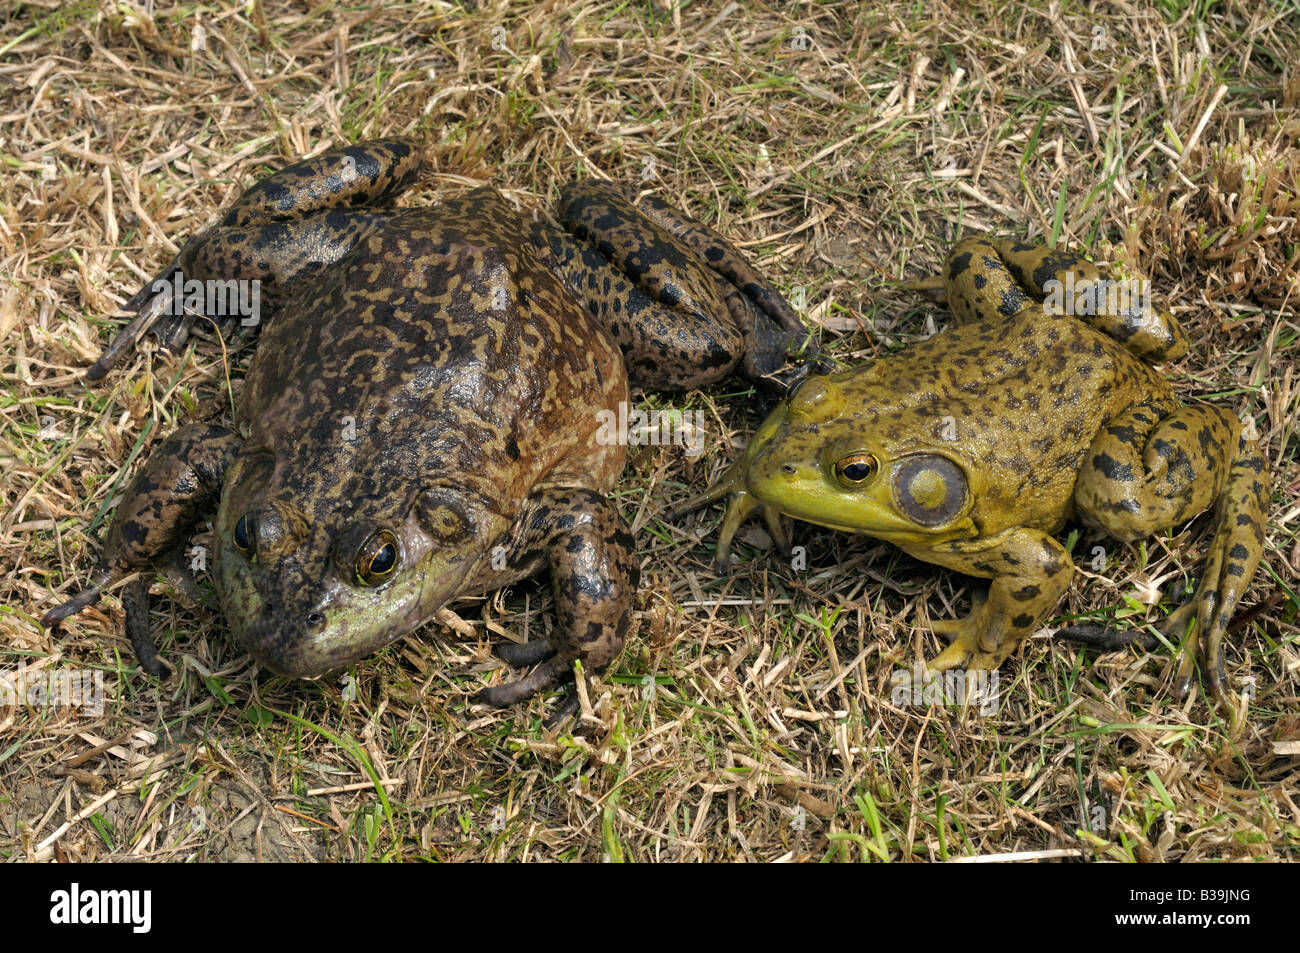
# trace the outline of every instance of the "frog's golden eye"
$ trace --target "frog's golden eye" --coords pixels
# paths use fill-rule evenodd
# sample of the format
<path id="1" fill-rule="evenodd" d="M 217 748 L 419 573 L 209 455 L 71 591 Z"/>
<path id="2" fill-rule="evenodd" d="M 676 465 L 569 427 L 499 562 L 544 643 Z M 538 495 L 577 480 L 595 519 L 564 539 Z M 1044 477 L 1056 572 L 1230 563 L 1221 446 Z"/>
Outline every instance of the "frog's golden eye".
<path id="1" fill-rule="evenodd" d="M 242 554 L 249 557 L 253 556 L 253 537 L 252 522 L 249 514 L 245 513 L 237 522 L 234 529 L 233 540 L 236 547 Z"/>
<path id="2" fill-rule="evenodd" d="M 378 585 L 390 577 L 397 567 L 399 556 L 398 541 L 394 534 L 387 530 L 379 530 L 370 537 L 363 546 L 356 562 L 357 579 L 361 584 L 373 586 Z"/>
<path id="3" fill-rule="evenodd" d="M 855 453 L 842 458 L 834 466 L 835 477 L 842 485 L 848 488 L 857 488 L 868 482 L 875 474 L 878 468 L 878 461 L 873 455 L 865 453 Z"/>

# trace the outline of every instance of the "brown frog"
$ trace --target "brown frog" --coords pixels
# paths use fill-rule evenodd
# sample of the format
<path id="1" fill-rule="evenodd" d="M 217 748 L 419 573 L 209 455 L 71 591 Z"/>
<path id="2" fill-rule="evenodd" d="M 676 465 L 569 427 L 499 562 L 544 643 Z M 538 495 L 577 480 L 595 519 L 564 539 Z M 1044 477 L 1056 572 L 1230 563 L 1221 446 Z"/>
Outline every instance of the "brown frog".
<path id="1" fill-rule="evenodd" d="M 479 698 L 495 706 L 520 701 L 562 680 L 579 660 L 588 672 L 601 672 L 618 656 L 628 631 L 638 571 L 634 542 L 607 494 L 624 465 L 625 446 L 601 437 L 602 421 L 629 397 L 629 379 L 659 389 L 687 389 L 719 380 L 738 366 L 756 379 L 777 370 L 802 327 L 781 296 L 721 237 L 653 197 L 638 199 L 606 182 L 573 183 L 561 191 L 562 232 L 516 211 L 494 189 L 478 189 L 433 208 L 395 209 L 390 200 L 416 179 L 422 158 L 418 145 L 394 138 L 336 149 L 273 173 L 244 192 L 216 227 L 196 237 L 128 306 L 139 313 L 87 375 L 98 379 L 141 334 L 151 330 L 173 351 L 184 341 L 195 315 L 172 313 L 176 291 L 192 280 L 260 281 L 261 338 L 247 375 L 237 430 L 192 423 L 164 440 L 124 493 L 88 589 L 44 617 L 47 625 L 73 615 L 123 575 L 176 563 L 198 522 L 214 514 L 214 584 L 235 638 L 266 667 L 291 676 L 314 677 L 346 665 L 411 632 L 458 596 L 487 591 L 549 568 L 559 622 L 547 639 L 499 650 L 512 666 L 538 665 L 526 678 L 483 689 Z M 145 583 L 139 580 L 124 592 L 128 632 L 144 669 L 162 673 L 148 629 Z"/>

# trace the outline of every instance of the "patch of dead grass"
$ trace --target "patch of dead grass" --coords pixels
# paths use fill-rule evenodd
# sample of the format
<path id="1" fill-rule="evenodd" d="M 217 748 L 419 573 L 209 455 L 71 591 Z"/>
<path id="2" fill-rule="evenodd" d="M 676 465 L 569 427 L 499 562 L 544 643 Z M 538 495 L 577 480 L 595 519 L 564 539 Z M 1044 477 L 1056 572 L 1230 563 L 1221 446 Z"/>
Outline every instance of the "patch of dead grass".
<path id="1" fill-rule="evenodd" d="M 1210 19 L 1122 4 L 951 5 L 877 4 L 478 4 L 152 6 L 90 2 L 12 4 L 0 17 L 0 339 L 3 343 L 0 667 L 101 671 L 108 701 L 100 717 L 64 708 L 0 706 L 0 853 L 9 858 L 296 859 L 940 859 L 1010 853 L 1102 859 L 1294 858 L 1300 841 L 1295 765 L 1298 728 L 1296 382 L 1297 90 L 1294 23 L 1252 4 L 1220 3 Z M 800 527 L 809 565 L 799 571 L 766 554 L 760 529 L 741 537 L 742 570 L 720 579 L 709 566 L 715 511 L 668 527 L 655 518 L 733 461 L 757 422 L 743 384 L 648 403 L 707 411 L 711 449 L 694 464 L 670 447 L 634 454 L 617 497 L 642 546 L 644 582 L 636 631 L 616 669 L 595 683 L 578 724 L 548 730 L 542 701 L 499 713 L 468 706 L 501 633 L 538 638 L 553 622 L 543 581 L 456 607 L 455 630 L 436 625 L 354 668 L 350 682 L 293 683 L 257 676 L 211 609 L 157 596 L 153 628 L 181 675 L 160 686 L 135 673 L 113 597 L 51 635 L 35 619 L 85 579 L 114 493 L 159 436 L 190 420 L 227 420 L 250 349 L 233 342 L 229 369 L 210 335 L 176 361 L 143 350 L 93 388 L 78 376 L 112 334 L 111 311 L 251 181 L 287 159 L 363 137 L 419 134 L 431 154 L 418 205 L 488 182 L 531 211 L 575 174 L 639 179 L 736 240 L 785 291 L 801 293 L 827 348 L 848 365 L 922 337 L 945 316 L 897 288 L 899 279 L 933 269 L 958 233 L 992 230 L 1068 242 L 1149 275 L 1190 331 L 1193 352 L 1168 370 L 1184 398 L 1208 397 L 1252 414 L 1274 469 L 1267 554 L 1252 591 L 1262 608 L 1232 633 L 1227 664 L 1234 686 L 1254 691 L 1244 724 L 1229 726 L 1199 698 L 1170 702 L 1166 658 L 1118 653 L 1095 659 L 1036 637 L 1003 668 L 999 710 L 894 705 L 890 673 L 938 650 L 928 622 L 965 610 L 972 584 L 874 541 Z M 1105 570 L 1086 570 L 1057 614 L 1143 621 L 1164 613 L 1133 598 L 1196 577 L 1209 519 L 1131 549 L 1081 535 L 1074 554 L 1109 545 Z"/>

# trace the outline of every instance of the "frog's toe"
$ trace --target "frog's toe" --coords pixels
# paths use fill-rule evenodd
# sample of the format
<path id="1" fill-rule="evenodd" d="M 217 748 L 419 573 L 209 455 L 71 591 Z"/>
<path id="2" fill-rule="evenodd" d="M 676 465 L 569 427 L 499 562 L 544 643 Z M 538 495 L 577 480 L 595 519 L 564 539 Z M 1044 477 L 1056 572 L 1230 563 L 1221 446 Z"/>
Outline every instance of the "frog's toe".
<path id="1" fill-rule="evenodd" d="M 156 646 L 150 631 L 149 620 L 148 584 L 141 575 L 124 587 L 121 597 L 125 614 L 125 625 L 127 634 L 141 668 L 150 675 L 165 680 L 171 675 L 171 668 L 157 656 Z"/>
<path id="2" fill-rule="evenodd" d="M 1100 653 L 1119 651 L 1129 647 L 1136 647 L 1143 651 L 1153 651 L 1161 642 L 1150 633 L 1137 630 L 1120 630 L 1097 625 L 1085 624 L 1063 627 L 1052 633 L 1052 637 L 1080 645 Z"/>
<path id="3" fill-rule="evenodd" d="M 973 640 L 964 638 L 959 634 L 952 638 L 951 644 L 934 659 L 926 663 L 926 668 L 931 671 L 945 671 L 953 669 L 965 669 L 970 667 L 970 663 L 976 654 L 976 648 L 972 644 Z M 946 638 L 950 636 L 940 632 Z"/>
<path id="4" fill-rule="evenodd" d="M 504 661 L 513 668 L 526 668 L 547 660 L 555 655 L 556 650 L 546 639 L 537 639 L 524 643 L 505 642 L 496 646 L 493 651 L 496 656 Z"/>
<path id="5" fill-rule="evenodd" d="M 838 369 L 833 360 L 817 349 L 814 342 L 806 352 L 803 359 L 792 365 L 780 364 L 777 368 L 758 377 L 755 400 L 760 413 L 765 417 L 800 384 L 810 377 L 834 374 Z"/>
<path id="6" fill-rule="evenodd" d="M 955 669 L 995 671 L 1010 654 L 1017 641 L 999 637 L 989 629 L 988 612 L 983 610 L 988 600 L 978 595 L 974 598 L 972 613 L 959 619 L 941 620 L 931 623 L 933 631 L 951 643 L 933 660 L 925 664 L 928 670 L 943 671 Z"/>
<path id="7" fill-rule="evenodd" d="M 528 699 L 537 694 L 550 688 L 567 676 L 571 675 L 571 663 L 558 656 L 552 656 L 527 675 L 515 681 L 482 689 L 475 696 L 477 701 L 492 707 L 507 707 Z"/>
<path id="8" fill-rule="evenodd" d="M 177 353 L 186 340 L 196 315 L 186 311 L 176 299 L 177 283 L 175 279 L 184 277 L 182 271 L 182 257 L 195 243 L 199 236 L 192 237 L 167 267 L 154 279 L 148 282 L 118 310 L 133 317 L 121 327 L 97 360 L 86 372 L 87 379 L 93 381 L 101 379 L 145 336 L 153 334 L 167 353 Z"/>
<path id="9" fill-rule="evenodd" d="M 974 618 L 986 603 L 988 598 L 987 591 L 976 590 L 971 595 L 972 605 L 970 614 L 964 617 L 950 619 L 932 620 L 931 627 L 932 631 L 948 642 L 953 644 L 968 632 L 973 640 L 978 635 L 975 631 L 977 627 Z"/>
<path id="10" fill-rule="evenodd" d="M 1203 597 L 1199 594 L 1176 609 L 1159 627 L 1163 635 L 1173 643 L 1183 643 L 1173 687 L 1173 696 L 1180 702 L 1189 695 L 1195 680 L 1199 662 L 1204 673 L 1208 692 L 1217 701 L 1231 703 L 1224 689 L 1227 680 L 1226 665 L 1222 643 L 1223 625 L 1214 624 L 1208 637 L 1202 619 L 1215 619 L 1214 600 L 1211 593 Z"/>
<path id="11" fill-rule="evenodd" d="M 89 586 L 70 599 L 45 613 L 40 620 L 43 628 L 53 628 L 66 619 L 77 614 L 100 599 L 102 595 L 101 584 L 96 583 Z"/>
<path id="12" fill-rule="evenodd" d="M 942 620 L 932 621 L 931 626 L 932 631 L 947 642 L 952 643 L 960 637 L 962 633 L 962 619 L 946 619 Z"/>
<path id="13" fill-rule="evenodd" d="M 925 665 L 930 671 L 967 670 L 993 671 L 998 668 L 1008 653 L 997 651 L 988 651 L 980 647 L 977 635 L 968 632 L 957 636 L 951 644 L 938 656 Z"/>

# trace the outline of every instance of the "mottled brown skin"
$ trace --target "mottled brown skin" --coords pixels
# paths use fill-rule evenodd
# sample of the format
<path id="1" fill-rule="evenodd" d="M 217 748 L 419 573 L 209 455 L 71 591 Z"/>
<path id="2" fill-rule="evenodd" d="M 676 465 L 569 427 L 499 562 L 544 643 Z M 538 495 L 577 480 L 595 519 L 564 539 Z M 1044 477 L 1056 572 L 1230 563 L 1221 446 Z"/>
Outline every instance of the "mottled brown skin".
<path id="1" fill-rule="evenodd" d="M 602 672 L 619 654 L 627 632 L 638 574 L 632 539 L 607 494 L 624 466 L 625 446 L 600 442 L 600 411 L 614 411 L 630 395 L 622 348 L 636 382 L 679 390 L 719 380 L 740 363 L 753 376 L 779 368 L 800 326 L 786 304 L 723 239 L 656 201 L 638 207 L 613 185 L 576 182 L 562 191 L 561 216 L 572 235 L 518 214 L 492 189 L 478 189 L 435 208 L 398 210 L 384 205 L 419 173 L 419 149 L 400 139 L 343 148 L 284 169 L 245 192 L 215 229 L 189 243 L 162 277 L 262 279 L 271 303 L 246 381 L 239 432 L 192 424 L 165 441 L 131 485 L 112 522 L 91 589 L 46 616 L 48 624 L 74 613 L 121 575 L 174 562 L 199 521 L 215 509 L 214 568 L 220 603 L 236 637 L 260 662 L 285 675 L 311 677 L 339 668 L 412 631 L 451 601 L 550 569 L 559 621 L 548 642 L 503 651 L 509 662 L 540 665 L 522 680 L 485 689 L 480 699 L 501 706 L 526 698 L 562 679 L 579 659 L 588 672 Z M 145 294 L 125 339 L 153 330 L 172 348 L 183 341 L 193 315 L 174 319 Z M 158 670 L 138 589 L 127 600 L 132 640 L 146 669 Z M 93 370 L 100 374 L 123 349 L 118 340 Z"/>
<path id="2" fill-rule="evenodd" d="M 762 424 L 743 457 L 712 490 L 677 511 L 684 512 L 725 496 L 731 497 L 717 552 L 724 566 L 735 530 L 754 510 L 761 510 L 780 545 L 786 545 L 780 514 L 893 542 L 917 558 L 993 581 L 968 616 L 933 626 L 952 642 L 929 668 L 995 669 L 1053 610 L 1074 576 L 1073 563 L 1053 535 L 1072 517 L 1129 542 L 1190 519 L 1218 501 L 1218 524 L 1197 595 L 1169 617 L 1162 631 L 1200 650 L 1212 692 L 1223 696 L 1221 638 L 1262 554 L 1267 473 L 1263 456 L 1231 412 L 1206 405 L 1181 407 L 1166 380 L 1137 354 L 1156 361 L 1184 353 L 1186 339 L 1170 315 L 1148 307 L 1072 317 L 1043 304 L 1050 281 L 1095 280 L 1096 268 L 1078 256 L 1038 246 L 976 238 L 960 242 L 948 256 L 941 283 L 956 321 L 953 327 L 898 353 L 842 373 L 809 378 Z M 1181 696 L 1190 689 L 1195 651 L 1186 652 L 1174 689 Z"/>

